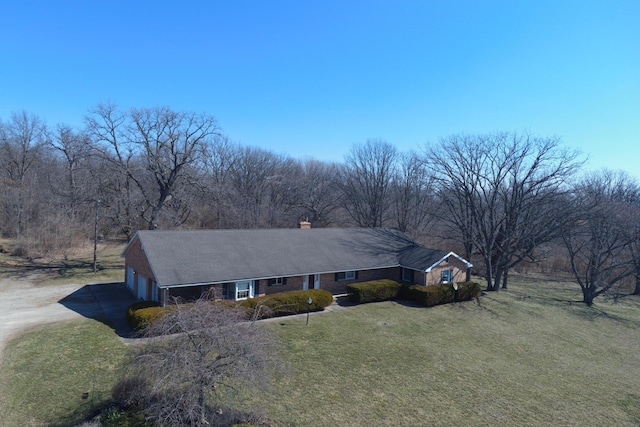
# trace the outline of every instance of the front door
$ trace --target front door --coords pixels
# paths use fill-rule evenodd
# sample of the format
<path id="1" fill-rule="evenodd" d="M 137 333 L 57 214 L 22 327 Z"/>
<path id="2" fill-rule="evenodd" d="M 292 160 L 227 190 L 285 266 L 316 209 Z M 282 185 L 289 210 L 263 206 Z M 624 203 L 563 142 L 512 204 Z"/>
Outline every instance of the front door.
<path id="1" fill-rule="evenodd" d="M 314 289 L 319 289 L 320 287 L 320 274 L 315 274 L 314 277 Z"/>
<path id="2" fill-rule="evenodd" d="M 305 275 L 304 277 L 303 275 L 303 290 L 308 290 L 309 288 L 309 276 Z"/>

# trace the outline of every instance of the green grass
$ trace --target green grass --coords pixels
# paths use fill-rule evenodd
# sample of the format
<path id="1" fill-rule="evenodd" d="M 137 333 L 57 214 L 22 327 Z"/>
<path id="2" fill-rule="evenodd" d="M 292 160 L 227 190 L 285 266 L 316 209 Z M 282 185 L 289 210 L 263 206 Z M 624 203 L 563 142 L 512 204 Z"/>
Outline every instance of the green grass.
<path id="1" fill-rule="evenodd" d="M 480 303 L 470 302 L 426 309 L 387 302 L 356 306 L 343 312 L 313 316 L 307 328 L 303 320 L 290 319 L 268 325 L 278 332 L 286 348 L 282 353 L 291 364 L 291 374 L 279 379 L 274 394 L 263 399 L 269 415 L 277 420 L 299 426 L 529 425 L 640 425 L 640 306 L 637 299 L 627 298 L 616 303 L 599 300 L 592 308 L 573 302 L 579 299 L 579 288 L 574 284 L 516 280 L 509 291 L 489 294 L 481 298 Z"/>
<path id="2" fill-rule="evenodd" d="M 448 426 L 519 425 L 536 426 L 559 425 L 640 425 L 640 300 L 633 296 L 611 300 L 598 299 L 592 308 L 577 302 L 581 295 L 576 284 L 515 278 L 508 292 L 490 293 L 473 302 L 426 308 L 387 302 L 355 306 L 339 312 L 313 315 L 307 327 L 304 319 L 282 318 L 262 326 L 274 329 L 283 342 L 282 356 L 290 362 L 290 373 L 278 377 L 272 393 L 253 396 L 250 404 L 261 405 L 269 417 L 282 425 L 309 426 Z M 72 425 L 106 401 L 118 366 L 124 360 L 126 350 L 110 329 L 97 321 L 83 320 L 47 327 L 28 333 L 8 346 L 0 372 L 0 383 L 6 388 L 4 410 L 0 412 L 0 426 Z M 79 396 L 89 390 L 91 398 L 84 402 Z"/>
<path id="3" fill-rule="evenodd" d="M 0 372 L 0 397 L 4 403 L 0 409 L 0 425 L 8 427 L 19 426 L 69 426 L 79 423 L 109 400 L 111 388 L 116 378 L 116 372 L 125 360 L 126 348 L 110 328 L 95 320 L 79 320 L 43 327 L 27 333 L 10 343 L 5 350 Z M 88 399 L 81 399 L 84 392 L 89 392 Z"/>

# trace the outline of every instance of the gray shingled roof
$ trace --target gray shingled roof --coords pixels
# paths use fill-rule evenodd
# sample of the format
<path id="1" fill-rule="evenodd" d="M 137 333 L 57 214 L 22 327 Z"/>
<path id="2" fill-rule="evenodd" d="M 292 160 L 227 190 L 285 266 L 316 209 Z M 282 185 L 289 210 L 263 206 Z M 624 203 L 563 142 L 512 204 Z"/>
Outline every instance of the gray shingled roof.
<path id="1" fill-rule="evenodd" d="M 164 287 L 175 285 L 222 282 L 273 277 L 281 277 L 401 266 L 424 271 L 450 253 L 444 251 L 424 248 L 400 231 L 389 229 L 338 228 L 320 228 L 316 229 L 267 229 L 168 231 L 140 231 L 133 237 L 140 240 L 159 286 Z M 128 247 L 122 252 L 125 257 Z"/>

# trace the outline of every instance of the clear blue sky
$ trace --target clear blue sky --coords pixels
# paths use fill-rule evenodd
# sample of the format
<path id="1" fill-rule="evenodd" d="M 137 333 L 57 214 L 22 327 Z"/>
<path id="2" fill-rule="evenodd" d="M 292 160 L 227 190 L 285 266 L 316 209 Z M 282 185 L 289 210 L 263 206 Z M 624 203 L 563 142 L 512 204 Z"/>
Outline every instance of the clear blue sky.
<path id="1" fill-rule="evenodd" d="M 296 157 L 309 156 L 324 160 L 340 160 L 352 144 L 382 137 L 404 151 L 453 133 L 480 133 L 498 130 L 527 130 L 540 136 L 560 136 L 567 147 L 579 148 L 591 157 L 590 167 L 624 169 L 640 177 L 640 0 L 576 1 L 286 1 L 62 1 L 0 0 L 0 118 L 7 120 L 11 111 L 27 110 L 43 117 L 52 125 L 61 122 L 80 126 L 88 109 L 102 101 L 113 101 L 123 108 L 167 105 L 178 110 L 204 111 L 216 116 L 225 134 L 240 144 L 262 147 Z"/>

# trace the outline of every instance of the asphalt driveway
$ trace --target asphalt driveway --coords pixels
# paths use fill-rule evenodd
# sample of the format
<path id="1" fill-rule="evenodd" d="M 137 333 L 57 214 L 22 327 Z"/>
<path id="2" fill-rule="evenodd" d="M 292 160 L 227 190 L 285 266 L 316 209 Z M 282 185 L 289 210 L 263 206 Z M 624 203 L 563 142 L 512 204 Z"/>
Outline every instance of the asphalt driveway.
<path id="1" fill-rule="evenodd" d="M 0 352 L 7 342 L 16 336 L 34 327 L 66 320 L 85 318 L 90 318 L 98 320 L 112 327 L 121 338 L 130 337 L 132 332 L 125 320 L 126 307 L 136 300 L 121 282 L 80 285 L 41 285 L 25 276 L 18 278 L 0 278 Z"/>

